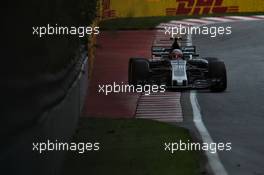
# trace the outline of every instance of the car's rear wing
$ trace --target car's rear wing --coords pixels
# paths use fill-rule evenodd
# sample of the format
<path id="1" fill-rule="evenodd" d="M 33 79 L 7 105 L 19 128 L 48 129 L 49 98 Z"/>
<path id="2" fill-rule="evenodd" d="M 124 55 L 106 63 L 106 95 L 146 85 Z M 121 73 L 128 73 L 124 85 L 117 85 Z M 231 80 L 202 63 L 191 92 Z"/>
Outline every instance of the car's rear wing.
<path id="1" fill-rule="evenodd" d="M 199 56 L 196 52 L 196 46 L 185 46 L 181 48 L 182 52 L 183 52 L 183 56 L 186 58 L 196 57 Z"/>
<path id="2" fill-rule="evenodd" d="M 169 56 L 170 52 L 171 52 L 171 48 L 169 47 L 156 46 L 152 46 L 151 53 L 152 51 L 152 59 L 159 58 L 161 58 L 165 56 L 165 57 Z"/>
<path id="3" fill-rule="evenodd" d="M 152 46 L 151 50 L 152 54 L 152 59 L 159 58 L 161 58 L 168 57 L 172 50 L 171 47 L 167 46 Z M 183 53 L 183 56 L 187 58 L 189 58 L 193 56 L 199 56 L 196 53 L 196 46 L 182 46 L 181 49 Z"/>

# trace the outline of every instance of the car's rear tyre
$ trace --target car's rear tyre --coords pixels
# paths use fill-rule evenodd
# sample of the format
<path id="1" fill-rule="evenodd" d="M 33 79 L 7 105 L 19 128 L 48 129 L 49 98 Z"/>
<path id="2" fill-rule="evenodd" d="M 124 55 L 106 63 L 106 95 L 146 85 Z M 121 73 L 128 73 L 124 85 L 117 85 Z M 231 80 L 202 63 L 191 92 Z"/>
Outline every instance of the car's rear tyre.
<path id="1" fill-rule="evenodd" d="M 150 72 L 149 65 L 149 61 L 147 59 L 141 58 L 131 58 L 129 61 L 129 67 L 128 78 L 129 84 L 134 85 L 139 85 L 137 84 L 145 85 L 148 80 Z"/>
<path id="2" fill-rule="evenodd" d="M 224 62 L 216 58 L 205 58 L 208 60 L 209 78 L 210 78 L 212 82 L 211 83 L 210 90 L 213 92 L 222 92 L 226 90 L 227 88 L 227 77 L 226 68 Z"/>

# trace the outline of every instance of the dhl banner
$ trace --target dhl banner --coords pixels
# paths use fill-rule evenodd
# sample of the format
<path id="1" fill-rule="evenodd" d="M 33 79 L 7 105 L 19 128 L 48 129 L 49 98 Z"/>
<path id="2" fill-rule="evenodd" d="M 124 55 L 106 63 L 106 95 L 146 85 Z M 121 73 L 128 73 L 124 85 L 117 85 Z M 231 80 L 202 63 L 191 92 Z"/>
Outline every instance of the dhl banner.
<path id="1" fill-rule="evenodd" d="M 201 15 L 221 13 L 248 12 L 264 12 L 264 0 L 102 0 L 102 17 L 105 19 L 109 18 L 124 17 L 134 17 L 157 16 L 164 16 L 187 15 Z"/>

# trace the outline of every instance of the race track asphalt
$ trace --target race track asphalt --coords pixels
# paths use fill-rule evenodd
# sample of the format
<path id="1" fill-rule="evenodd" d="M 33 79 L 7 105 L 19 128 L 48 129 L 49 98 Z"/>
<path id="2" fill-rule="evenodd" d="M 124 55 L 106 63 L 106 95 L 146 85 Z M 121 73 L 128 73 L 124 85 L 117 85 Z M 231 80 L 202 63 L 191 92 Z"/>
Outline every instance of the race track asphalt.
<path id="1" fill-rule="evenodd" d="M 232 142 L 232 151 L 228 152 L 219 152 L 220 158 L 229 175 L 264 175 L 264 46 L 264 21 L 246 21 L 244 22 L 228 23 L 213 25 L 220 26 L 232 26 L 232 34 L 214 38 L 207 36 L 193 36 L 193 44 L 197 46 L 198 52 L 203 57 L 211 56 L 220 58 L 224 60 L 227 67 L 228 79 L 228 88 L 226 92 L 222 93 L 213 93 L 206 91 L 198 91 L 197 94 L 203 120 L 214 142 Z M 188 101 L 190 99 L 186 92 L 182 101 Z M 184 102 L 185 108 L 188 109 L 190 104 L 186 102 Z"/>

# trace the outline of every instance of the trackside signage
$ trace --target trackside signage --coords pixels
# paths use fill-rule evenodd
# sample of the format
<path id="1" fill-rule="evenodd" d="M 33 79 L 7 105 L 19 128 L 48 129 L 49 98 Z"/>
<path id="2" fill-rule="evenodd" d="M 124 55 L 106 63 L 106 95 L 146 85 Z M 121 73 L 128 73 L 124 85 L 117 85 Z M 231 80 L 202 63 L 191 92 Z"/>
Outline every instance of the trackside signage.
<path id="1" fill-rule="evenodd" d="M 121 17 L 133 17 L 156 16 L 165 16 L 188 15 L 195 15 L 199 14 L 200 15 L 225 13 L 244 12 L 264 12 L 264 0 L 253 0 L 255 1 L 249 0 L 132 0 L 126 1 L 126 3 L 122 0 L 102 0 L 102 17 L 105 19 Z"/>

